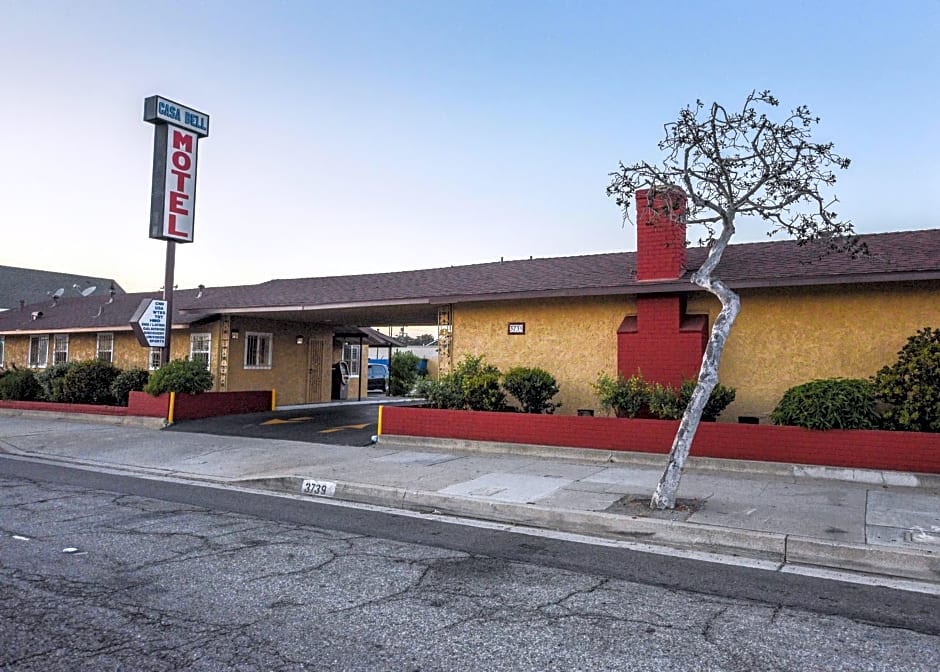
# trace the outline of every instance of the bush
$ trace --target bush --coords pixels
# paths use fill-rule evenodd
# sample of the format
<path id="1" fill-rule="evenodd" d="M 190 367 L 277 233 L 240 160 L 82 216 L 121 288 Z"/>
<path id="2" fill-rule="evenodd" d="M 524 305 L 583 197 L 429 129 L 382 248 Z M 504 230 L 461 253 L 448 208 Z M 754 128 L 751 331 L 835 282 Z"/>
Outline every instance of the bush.
<path id="1" fill-rule="evenodd" d="M 430 406 L 443 409 L 501 411 L 506 410 L 505 395 L 499 384 L 500 373 L 497 367 L 484 363 L 484 357 L 467 354 L 454 368 L 452 372 L 441 375 L 438 381 L 427 379 L 418 384 L 419 394 L 427 399 Z"/>
<path id="2" fill-rule="evenodd" d="M 121 406 L 127 406 L 129 401 L 129 395 L 131 391 L 142 391 L 148 382 L 150 375 L 148 371 L 141 369 L 130 369 L 119 373 L 111 385 L 111 392 L 117 404 Z"/>
<path id="3" fill-rule="evenodd" d="M 145 392 L 154 396 L 167 392 L 198 394 L 211 390 L 213 385 L 213 376 L 206 368 L 204 362 L 185 359 L 178 359 L 170 361 L 152 374 L 144 388 Z"/>
<path id="4" fill-rule="evenodd" d="M 904 347 L 899 351 L 897 360 L 893 365 L 882 368 L 873 378 L 876 397 L 888 406 L 884 414 L 885 423 L 889 428 L 909 431 L 940 432 L 940 329 L 924 328 L 909 338 Z"/>
<path id="5" fill-rule="evenodd" d="M 874 386 L 868 380 L 835 378 L 813 381 L 788 389 L 771 415 L 771 421 L 777 425 L 792 425 L 821 430 L 836 429 L 878 429 L 882 420 L 877 412 Z"/>
<path id="6" fill-rule="evenodd" d="M 451 374 L 441 376 L 439 380 L 425 378 L 419 381 L 417 388 L 418 395 L 426 399 L 429 406 L 440 409 L 464 409 L 467 404 L 459 381 Z"/>
<path id="7" fill-rule="evenodd" d="M 518 400 L 524 412 L 538 414 L 545 413 L 551 414 L 562 405 L 550 400 L 560 391 L 555 379 L 550 373 L 538 368 L 516 367 L 509 370 L 504 376 L 503 385 L 506 391 Z"/>
<path id="8" fill-rule="evenodd" d="M 102 405 L 110 405 L 114 403 L 114 399 L 111 393 L 111 385 L 120 371 L 109 363 L 98 360 L 91 360 L 71 363 L 61 380 L 60 400 L 67 403 L 76 403 Z"/>
<path id="9" fill-rule="evenodd" d="M 14 369 L 3 373 L 0 377 L 0 399 L 6 400 L 27 401 L 36 400 L 42 398 L 42 389 L 32 371 L 28 369 Z"/>
<path id="10" fill-rule="evenodd" d="M 470 410 L 493 411 L 502 411 L 506 409 L 505 394 L 500 386 L 500 372 L 497 367 L 484 363 L 484 356 L 476 356 L 468 354 L 455 368 L 453 374 L 457 379 L 464 396 L 466 408 Z"/>
<path id="11" fill-rule="evenodd" d="M 43 370 L 35 376 L 42 389 L 43 398 L 47 401 L 54 402 L 59 402 L 63 401 L 62 392 L 62 388 L 65 376 L 72 367 L 74 363 L 70 362 L 63 362 L 54 365 Z"/>
<path id="12" fill-rule="evenodd" d="M 593 386 L 598 396 L 601 407 L 608 413 L 613 410 L 617 417 L 633 418 L 637 416 L 642 410 L 648 406 L 650 399 L 650 385 L 644 381 L 641 375 L 636 374 L 627 379 L 618 373 L 617 378 L 613 378 L 607 374 L 602 374 Z"/>
<path id="13" fill-rule="evenodd" d="M 394 396 L 403 396 L 409 394 L 414 388 L 419 376 L 418 369 L 420 358 L 412 352 L 400 351 L 392 355 L 389 368 L 389 393 Z"/>
<path id="14" fill-rule="evenodd" d="M 680 419 L 689 403 L 696 385 L 696 379 L 690 379 L 683 382 L 678 390 L 671 387 L 654 384 L 650 387 L 649 400 L 649 409 L 651 414 L 657 418 L 673 420 Z M 712 422 L 716 420 L 728 405 L 734 401 L 736 394 L 736 389 L 717 383 L 704 407 L 701 418 L 703 421 Z"/>

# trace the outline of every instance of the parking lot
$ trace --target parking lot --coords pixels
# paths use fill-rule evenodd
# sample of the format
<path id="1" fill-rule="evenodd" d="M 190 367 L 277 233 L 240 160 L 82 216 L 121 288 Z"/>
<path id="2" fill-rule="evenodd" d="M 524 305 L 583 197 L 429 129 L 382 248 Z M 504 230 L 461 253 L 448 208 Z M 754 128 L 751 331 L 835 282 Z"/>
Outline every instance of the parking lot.
<path id="1" fill-rule="evenodd" d="M 401 400 L 372 395 L 368 400 L 320 404 L 261 413 L 243 414 L 177 422 L 168 427 L 167 431 L 191 432 L 221 435 L 289 440 L 340 445 L 361 446 L 368 445 L 377 431 L 378 413 L 379 406 L 384 403 L 409 403 Z"/>

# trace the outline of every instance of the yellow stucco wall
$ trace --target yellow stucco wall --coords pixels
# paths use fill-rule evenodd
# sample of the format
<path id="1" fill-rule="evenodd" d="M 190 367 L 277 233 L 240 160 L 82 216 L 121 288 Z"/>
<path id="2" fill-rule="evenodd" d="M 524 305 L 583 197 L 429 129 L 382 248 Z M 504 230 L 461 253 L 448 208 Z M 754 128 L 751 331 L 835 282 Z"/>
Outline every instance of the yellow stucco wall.
<path id="1" fill-rule="evenodd" d="M 563 403 L 559 413 L 574 414 L 580 408 L 599 408 L 592 386 L 600 373 L 616 371 L 616 332 L 626 314 L 635 314 L 636 304 L 632 297 L 605 297 L 589 299 L 556 299 L 526 302 L 460 304 L 454 307 L 452 352 L 455 365 L 467 354 L 484 355 L 487 361 L 505 371 L 514 366 L 539 367 L 551 373 L 559 383 L 560 391 L 556 399 Z M 508 335 L 508 322 L 525 322 L 525 335 Z"/>
<path id="2" fill-rule="evenodd" d="M 147 369 L 149 360 L 149 349 L 140 345 L 132 331 L 73 332 L 68 335 L 68 361 L 85 361 L 95 359 L 97 352 L 98 333 L 113 333 L 113 364 L 120 369 L 140 368 Z M 33 334 L 14 335 L 8 334 L 5 338 L 4 360 L 8 366 L 13 365 L 27 369 L 30 338 Z M 188 331 L 174 331 L 172 343 L 173 358 L 189 357 L 190 337 Z M 52 366 L 54 344 L 56 334 L 49 332 L 48 366 Z M 197 330 L 201 332 L 212 331 L 208 326 Z"/>
<path id="3" fill-rule="evenodd" d="M 239 331 L 239 339 L 230 341 L 227 388 L 231 391 L 276 389 L 278 405 L 287 405 L 329 400 L 330 392 L 330 370 L 332 347 L 332 334 L 309 324 L 241 317 L 232 317 L 230 329 Z M 245 352 L 248 332 L 272 333 L 272 368 L 245 369 Z M 319 376 L 320 398 L 308 399 L 308 385 L 310 375 Z M 310 359 L 318 354 L 317 343 L 322 346 L 319 350 L 319 369 Z M 303 336 L 303 344 L 297 344 L 297 336 Z"/>
<path id="4" fill-rule="evenodd" d="M 722 419 L 736 420 L 738 416 L 757 416 L 764 422 L 787 388 L 818 378 L 845 377 L 869 377 L 882 367 L 892 363 L 909 336 L 925 326 L 940 327 L 940 283 L 923 282 L 843 287 L 794 288 L 741 291 L 742 309 L 734 325 L 722 358 L 719 374 L 721 382 L 737 389 L 737 399 L 727 410 Z M 689 301 L 688 313 L 710 313 L 712 323 L 720 307 L 714 297 L 697 295 Z"/>
<path id="5" fill-rule="evenodd" d="M 737 399 L 726 411 L 721 419 L 735 421 L 739 415 L 756 416 L 764 422 L 786 389 L 818 377 L 868 377 L 893 360 L 909 336 L 924 326 L 940 327 L 940 282 L 843 287 L 742 290 L 742 310 L 732 330 L 721 364 L 720 381 L 737 389 Z M 537 366 L 553 374 L 561 387 L 562 414 L 573 414 L 580 408 L 592 408 L 601 413 L 592 385 L 600 372 L 616 373 L 617 329 L 625 316 L 637 313 L 632 296 L 567 300 L 458 305 L 454 307 L 453 360 L 456 364 L 465 354 L 483 355 L 504 372 L 513 366 Z M 709 313 L 711 326 L 720 306 L 711 295 L 693 294 L 688 303 L 689 314 Z M 508 336 L 508 322 L 526 322 L 525 336 Z"/>

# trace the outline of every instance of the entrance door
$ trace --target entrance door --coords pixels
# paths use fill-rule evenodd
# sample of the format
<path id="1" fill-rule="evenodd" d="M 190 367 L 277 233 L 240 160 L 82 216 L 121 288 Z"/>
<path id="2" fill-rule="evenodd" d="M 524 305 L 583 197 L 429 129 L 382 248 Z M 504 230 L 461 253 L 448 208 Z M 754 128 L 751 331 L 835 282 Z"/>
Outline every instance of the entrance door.
<path id="1" fill-rule="evenodd" d="M 323 379 L 324 343 L 323 339 L 313 338 L 309 340 L 308 359 L 308 369 L 306 399 L 306 403 L 314 403 L 324 401 L 323 396 Z"/>

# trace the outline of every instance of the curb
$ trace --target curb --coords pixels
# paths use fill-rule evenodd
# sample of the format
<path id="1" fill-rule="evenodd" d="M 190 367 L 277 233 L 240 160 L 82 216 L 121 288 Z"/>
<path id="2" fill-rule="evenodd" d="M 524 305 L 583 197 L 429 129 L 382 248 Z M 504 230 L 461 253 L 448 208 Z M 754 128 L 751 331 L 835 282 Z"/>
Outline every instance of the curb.
<path id="1" fill-rule="evenodd" d="M 788 463 L 689 456 L 685 468 L 703 472 L 719 472 L 820 480 L 833 480 L 883 486 L 940 489 L 940 474 L 932 474 Z M 501 454 L 563 460 L 573 460 L 611 464 L 631 464 L 643 467 L 665 468 L 667 454 L 630 452 L 531 444 L 523 444 L 382 434 L 378 439 L 377 445 L 386 444 L 388 448 L 400 447 L 451 452 L 482 454 Z"/>
<path id="2" fill-rule="evenodd" d="M 673 548 L 789 564 L 804 565 L 935 583 L 940 583 L 940 553 L 929 550 L 834 542 L 790 535 L 595 512 L 548 508 L 530 504 L 521 504 L 441 495 L 437 493 L 355 483 L 335 482 L 335 494 L 331 497 L 311 496 L 315 499 L 332 499 L 428 513 L 436 513 L 512 524 Z M 236 482 L 239 486 L 264 489 L 300 495 L 304 478 L 290 476 L 265 479 L 248 479 Z"/>
<path id="3" fill-rule="evenodd" d="M 812 565 L 845 570 L 913 579 L 933 583 L 940 583 L 940 553 L 929 550 L 920 551 L 916 549 L 858 544 L 841 543 L 824 540 L 790 536 L 787 541 L 787 561 L 795 564 Z"/>

